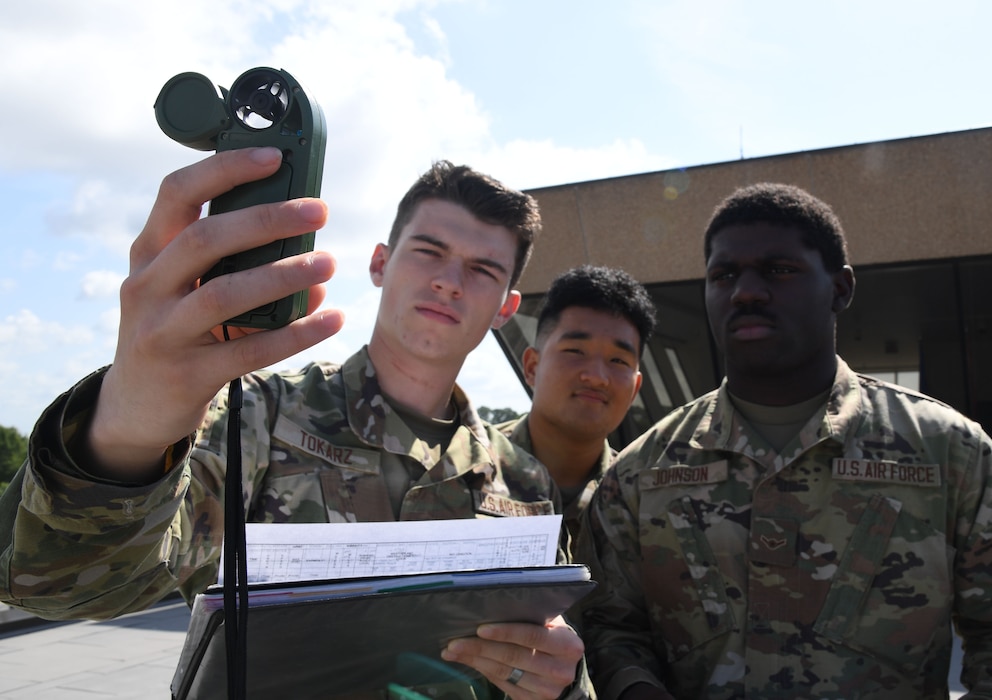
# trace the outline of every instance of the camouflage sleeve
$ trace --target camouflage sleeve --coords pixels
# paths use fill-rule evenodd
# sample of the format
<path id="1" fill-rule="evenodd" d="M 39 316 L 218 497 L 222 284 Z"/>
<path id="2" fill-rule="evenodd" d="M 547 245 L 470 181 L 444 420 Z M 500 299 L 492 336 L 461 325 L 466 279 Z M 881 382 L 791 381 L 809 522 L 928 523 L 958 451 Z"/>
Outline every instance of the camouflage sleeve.
<path id="1" fill-rule="evenodd" d="M 615 467 L 607 472 L 583 517 L 576 547 L 576 560 L 587 564 L 599 586 L 582 604 L 582 627 L 590 673 L 598 697 L 604 700 L 616 700 L 624 690 L 637 683 L 646 683 L 662 688 L 660 663 L 652 646 L 648 613 L 640 585 L 640 547 L 638 539 L 636 477 L 639 454 L 633 451 L 620 458 Z"/>
<path id="2" fill-rule="evenodd" d="M 177 583 L 172 568 L 175 546 L 189 525 L 181 508 L 189 483 L 189 468 L 174 468 L 155 483 L 142 487 L 96 481 L 86 475 L 85 468 L 74 460 L 67 445 L 75 431 L 81 430 L 94 404 L 103 376 L 103 372 L 92 375 L 55 401 L 40 417 L 30 440 L 28 459 L 0 500 L 0 596 L 8 604 L 48 619 L 90 618 L 104 619 L 147 607 L 174 589 Z M 189 450 L 189 439 L 173 447 L 180 462 Z"/>
<path id="3" fill-rule="evenodd" d="M 961 431 L 966 437 L 960 441 L 959 454 L 951 456 L 953 472 L 959 480 L 960 502 L 956 526 L 955 589 L 955 622 L 963 643 L 964 653 L 961 677 L 962 683 L 970 691 L 965 697 L 971 700 L 981 698 L 992 699 L 992 440 L 977 427 L 972 431 Z"/>

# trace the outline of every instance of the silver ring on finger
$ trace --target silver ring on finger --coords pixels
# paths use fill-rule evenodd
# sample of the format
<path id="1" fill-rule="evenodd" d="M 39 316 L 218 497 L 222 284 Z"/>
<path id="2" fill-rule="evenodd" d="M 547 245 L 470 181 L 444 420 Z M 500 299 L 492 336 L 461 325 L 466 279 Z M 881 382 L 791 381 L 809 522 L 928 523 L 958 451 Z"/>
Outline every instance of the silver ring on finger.
<path id="1" fill-rule="evenodd" d="M 506 681 L 512 685 L 517 685 L 520 681 L 524 674 L 523 670 L 519 668 L 513 668 Z"/>

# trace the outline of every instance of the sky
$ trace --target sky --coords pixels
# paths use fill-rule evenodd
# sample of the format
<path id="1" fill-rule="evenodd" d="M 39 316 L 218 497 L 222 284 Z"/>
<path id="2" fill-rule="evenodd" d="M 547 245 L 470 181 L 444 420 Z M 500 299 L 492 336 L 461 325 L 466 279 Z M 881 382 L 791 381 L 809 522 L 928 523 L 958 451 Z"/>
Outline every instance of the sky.
<path id="1" fill-rule="evenodd" d="M 0 8 L 0 64 L 4 76 L 0 158 L 0 349 L 0 423 L 27 434 L 43 408 L 75 382 L 113 359 L 119 315 L 118 288 L 128 272 L 128 247 L 143 225 L 163 175 L 206 156 L 169 140 L 158 128 L 152 107 L 160 88 L 175 74 L 193 70 L 226 87 L 250 67 L 270 66 L 290 71 L 322 106 L 329 129 L 322 192 L 331 216 L 315 243 L 339 260 L 325 305 L 343 308 L 348 318 L 340 334 L 276 366 L 297 367 L 313 359 L 342 361 L 369 340 L 379 297 L 366 271 L 373 247 L 387 237 L 397 201 L 416 177 L 438 158 L 465 163 L 523 189 L 830 147 L 992 126 L 992 44 L 988 41 L 992 4 L 982 1 L 640 0 L 234 0 L 153 2 L 34 0 Z M 477 406 L 527 410 L 528 398 L 494 340 L 489 336 L 467 360 L 459 379 Z"/>

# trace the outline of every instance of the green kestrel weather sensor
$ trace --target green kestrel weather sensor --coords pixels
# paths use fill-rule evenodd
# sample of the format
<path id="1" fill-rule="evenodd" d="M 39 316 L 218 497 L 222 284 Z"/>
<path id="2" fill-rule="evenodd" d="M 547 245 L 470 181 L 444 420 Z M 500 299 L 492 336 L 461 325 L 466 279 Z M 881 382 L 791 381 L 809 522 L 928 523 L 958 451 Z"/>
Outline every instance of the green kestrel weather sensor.
<path id="1" fill-rule="evenodd" d="M 263 180 L 243 184 L 211 201 L 209 211 L 211 215 L 262 204 L 303 197 L 319 197 L 326 141 L 325 119 L 319 105 L 307 95 L 298 82 L 287 71 L 258 67 L 247 71 L 236 79 L 229 90 L 217 86 L 202 74 L 190 72 L 175 76 L 164 85 L 154 104 L 158 124 L 166 135 L 185 146 L 204 151 L 221 151 L 260 146 L 275 146 L 283 152 L 282 164 L 276 173 Z M 298 236 L 280 240 L 224 258 L 201 277 L 201 285 L 221 275 L 237 272 L 314 250 L 314 231 Z M 226 325 L 267 329 L 281 327 L 307 314 L 307 289 L 229 319 Z"/>

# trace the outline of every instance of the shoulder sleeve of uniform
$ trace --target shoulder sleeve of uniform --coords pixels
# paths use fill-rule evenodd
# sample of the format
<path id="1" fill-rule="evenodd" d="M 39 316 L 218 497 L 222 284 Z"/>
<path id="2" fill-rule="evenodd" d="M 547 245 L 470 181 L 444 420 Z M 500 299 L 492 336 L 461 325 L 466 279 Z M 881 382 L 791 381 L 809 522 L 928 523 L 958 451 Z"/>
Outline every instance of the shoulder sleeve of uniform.
<path id="1" fill-rule="evenodd" d="M 93 475 L 91 459 L 84 448 L 85 434 L 94 411 L 97 399 L 107 368 L 103 368 L 87 377 L 56 399 L 41 415 L 30 437 L 27 465 L 44 477 L 49 477 L 44 481 L 58 480 L 62 475 L 102 484 L 133 487 L 133 485 L 100 478 Z M 187 436 L 168 449 L 163 474 L 186 459 L 192 444 L 192 436 Z"/>
<path id="2" fill-rule="evenodd" d="M 575 550 L 575 560 L 589 566 L 592 576 L 600 585 L 581 603 L 583 640 L 586 644 L 586 654 L 596 691 L 600 698 L 616 699 L 627 688 L 642 681 L 661 687 L 661 669 L 654 651 L 648 622 L 650 618 L 641 589 L 639 532 L 637 512 L 636 480 L 628 477 L 635 472 L 636 455 L 649 447 L 641 445 L 606 473 L 583 516 Z"/>
<path id="3" fill-rule="evenodd" d="M 0 599 L 45 618 L 109 617 L 143 607 L 160 598 L 175 586 L 175 579 L 153 554 L 163 551 L 157 537 L 171 541 L 169 531 L 189 482 L 188 469 L 178 469 L 148 486 L 132 486 L 94 480 L 73 457 L 67 444 L 84 429 L 104 375 L 101 371 L 89 377 L 54 402 L 40 417 L 30 439 L 28 459 L 0 500 Z M 135 583 L 129 590 L 123 590 L 122 571 Z"/>
<path id="4" fill-rule="evenodd" d="M 957 441 L 961 447 L 960 464 L 954 465 L 962 481 L 956 536 L 957 554 L 955 558 L 955 616 L 958 632 L 963 639 L 964 655 L 961 678 L 970 692 L 967 697 L 992 697 L 992 612 L 989 605 L 992 600 L 992 472 L 992 439 L 976 426 L 969 439 L 963 432 Z M 972 453 L 970 460 L 963 457 L 968 452 Z"/>

